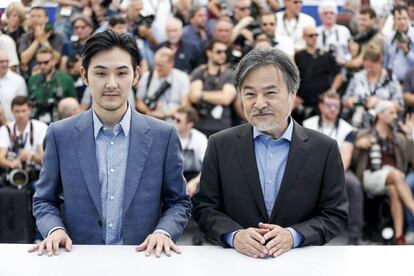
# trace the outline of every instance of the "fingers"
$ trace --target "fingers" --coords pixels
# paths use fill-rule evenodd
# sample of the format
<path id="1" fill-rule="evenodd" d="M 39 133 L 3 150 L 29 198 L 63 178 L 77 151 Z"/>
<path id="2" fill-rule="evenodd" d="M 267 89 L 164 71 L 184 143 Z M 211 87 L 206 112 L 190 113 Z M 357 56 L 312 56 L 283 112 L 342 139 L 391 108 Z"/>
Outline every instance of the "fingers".
<path id="1" fill-rule="evenodd" d="M 265 257 L 268 253 L 268 251 L 264 245 L 265 241 L 263 237 L 258 233 L 257 229 L 249 228 L 250 229 L 241 230 L 235 234 L 233 245 L 236 250 L 241 253 L 256 258 L 261 257 Z"/>
<path id="2" fill-rule="evenodd" d="M 177 254 L 181 254 L 180 250 L 169 237 L 163 234 L 157 233 L 148 236 L 146 240 L 141 244 L 136 247 L 136 251 L 144 251 L 145 249 L 145 256 L 150 256 L 153 250 L 155 250 L 155 255 L 157 258 L 161 257 L 163 251 L 167 256 L 171 256 L 171 251 L 173 251 L 177 253 Z"/>
<path id="3" fill-rule="evenodd" d="M 49 240 L 46 240 L 46 247 L 48 255 L 48 256 L 52 256 L 53 254 L 53 242 Z"/>
<path id="4" fill-rule="evenodd" d="M 175 243 L 171 241 L 171 248 L 175 253 L 180 254 L 181 254 L 181 251 L 177 245 L 175 245 Z"/>
<path id="5" fill-rule="evenodd" d="M 28 252 L 31 253 L 37 251 L 39 248 L 39 244 L 37 244 L 28 249 Z"/>
<path id="6" fill-rule="evenodd" d="M 154 238 L 150 238 L 149 242 L 148 243 L 147 250 L 146 248 L 145 254 L 146 256 L 150 256 L 151 253 L 156 244 L 156 240 Z"/>
<path id="7" fill-rule="evenodd" d="M 58 255 L 59 253 L 59 241 L 56 241 L 56 240 L 52 242 L 52 247 L 53 253 L 54 255 Z"/>
<path id="8" fill-rule="evenodd" d="M 72 240 L 69 238 L 68 237 L 65 244 L 65 248 L 66 252 L 71 252 L 72 250 Z"/>
<path id="9" fill-rule="evenodd" d="M 159 241 L 156 243 L 156 247 L 155 254 L 158 259 L 161 255 L 162 249 L 163 251 L 164 243 Z"/>
<path id="10" fill-rule="evenodd" d="M 45 243 L 46 245 L 45 241 L 42 241 L 39 245 L 37 255 L 38 253 L 38 257 L 39 256 L 43 255 L 43 251 L 45 248 Z"/>
<path id="11" fill-rule="evenodd" d="M 149 237 L 147 237 L 144 241 L 144 242 L 137 246 L 135 249 L 137 252 L 140 252 L 145 250 L 147 246 L 149 241 Z"/>

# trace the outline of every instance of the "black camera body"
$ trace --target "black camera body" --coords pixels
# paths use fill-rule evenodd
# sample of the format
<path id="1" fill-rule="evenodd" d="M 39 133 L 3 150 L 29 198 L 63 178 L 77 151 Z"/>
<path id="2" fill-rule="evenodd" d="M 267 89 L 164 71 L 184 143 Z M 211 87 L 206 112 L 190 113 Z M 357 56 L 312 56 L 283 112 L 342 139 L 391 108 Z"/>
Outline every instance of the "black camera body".
<path id="1" fill-rule="evenodd" d="M 154 110 L 156 109 L 157 103 L 161 96 L 171 87 L 171 83 L 167 82 L 169 81 L 164 81 L 153 95 L 148 96 L 144 98 L 143 102 L 145 103 L 150 110 Z"/>
<path id="2" fill-rule="evenodd" d="M 409 37 L 408 36 L 408 35 L 403 32 L 399 31 L 396 31 L 394 38 L 394 40 L 400 43 L 409 43 L 410 41 Z"/>
<path id="3" fill-rule="evenodd" d="M 144 16 L 140 14 L 134 22 L 133 25 L 133 31 L 134 35 L 138 36 L 138 37 L 142 38 L 141 34 L 139 33 L 138 28 L 141 26 L 143 26 L 147 28 L 151 28 L 153 22 L 155 18 L 155 16 L 154 15 L 150 15 Z"/>

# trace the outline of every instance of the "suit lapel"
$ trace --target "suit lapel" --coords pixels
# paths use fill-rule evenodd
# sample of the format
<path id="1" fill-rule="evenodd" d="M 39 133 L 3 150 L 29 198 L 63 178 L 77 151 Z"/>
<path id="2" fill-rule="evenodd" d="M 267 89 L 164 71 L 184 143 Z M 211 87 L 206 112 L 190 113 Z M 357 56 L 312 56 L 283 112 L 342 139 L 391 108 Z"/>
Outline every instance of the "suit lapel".
<path id="1" fill-rule="evenodd" d="M 294 127 L 292 135 L 292 139 L 287 162 L 284 174 L 278 194 L 276 201 L 273 208 L 271 216 L 269 221 L 273 220 L 278 210 L 280 209 L 291 184 L 295 181 L 308 154 L 309 146 L 307 142 L 306 142 L 309 138 L 304 131 L 303 127 L 298 124 L 294 121 Z"/>
<path id="2" fill-rule="evenodd" d="M 153 135 L 151 134 L 150 127 L 146 121 L 144 116 L 134 111 L 132 111 L 128 154 L 126 175 L 125 178 L 124 205 L 123 213 L 125 213 L 135 196 L 139 184 L 141 180 L 145 165 L 149 155 L 153 139 Z"/>
<path id="3" fill-rule="evenodd" d="M 102 217 L 101 192 L 101 187 L 99 181 L 99 177 L 98 166 L 96 156 L 96 152 L 95 143 L 93 122 L 92 115 L 92 108 L 90 110 L 84 113 L 75 124 L 75 126 L 78 130 L 78 132 L 74 133 L 72 137 L 73 139 L 73 143 L 76 145 L 75 149 L 81 168 L 82 173 L 89 192 L 92 199 L 99 213 L 100 217 Z"/>
<path id="4" fill-rule="evenodd" d="M 237 133 L 238 140 L 236 146 L 236 154 L 244 176 L 251 190 L 257 206 L 261 213 L 263 217 L 267 219 L 268 217 L 265 206 L 264 199 L 260 183 L 260 179 L 255 156 L 252 129 L 251 125 L 245 125 L 242 130 L 238 135 Z"/>

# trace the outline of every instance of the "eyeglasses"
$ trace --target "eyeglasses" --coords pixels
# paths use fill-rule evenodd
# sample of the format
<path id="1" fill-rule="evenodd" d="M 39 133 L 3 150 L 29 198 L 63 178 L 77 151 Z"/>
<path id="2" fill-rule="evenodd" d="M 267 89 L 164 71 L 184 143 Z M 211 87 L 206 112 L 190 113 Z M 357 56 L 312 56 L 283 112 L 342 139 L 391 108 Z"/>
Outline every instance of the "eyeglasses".
<path id="1" fill-rule="evenodd" d="M 310 34 L 304 35 L 311 38 L 316 37 L 318 37 L 319 34 L 315 33 L 314 34 Z"/>
<path id="2" fill-rule="evenodd" d="M 10 61 L 6 59 L 4 60 L 0 60 L 0 63 L 8 63 Z"/>
<path id="3" fill-rule="evenodd" d="M 37 64 L 40 65 L 46 65 L 52 60 L 50 59 L 46 61 L 37 61 Z"/>
<path id="4" fill-rule="evenodd" d="M 327 108 L 332 109 L 340 109 L 340 104 L 328 103 L 325 102 L 323 103 Z"/>
<path id="5" fill-rule="evenodd" d="M 332 15 L 336 14 L 332 11 L 327 11 L 322 13 L 325 15 Z"/>
<path id="6" fill-rule="evenodd" d="M 216 54 L 225 54 L 226 52 L 226 50 L 217 50 L 213 52 Z"/>

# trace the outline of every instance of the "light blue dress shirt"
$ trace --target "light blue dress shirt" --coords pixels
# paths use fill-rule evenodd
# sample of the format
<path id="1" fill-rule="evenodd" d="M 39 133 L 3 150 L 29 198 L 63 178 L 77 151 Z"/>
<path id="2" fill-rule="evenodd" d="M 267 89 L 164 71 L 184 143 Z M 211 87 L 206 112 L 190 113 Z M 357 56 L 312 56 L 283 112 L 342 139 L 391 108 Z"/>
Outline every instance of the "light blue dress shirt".
<path id="1" fill-rule="evenodd" d="M 293 130 L 293 120 L 289 119 L 289 125 L 283 134 L 277 139 L 273 139 L 272 137 L 261 132 L 254 127 L 253 130 L 253 135 L 255 152 L 261 187 L 263 194 L 267 213 L 270 218 L 273 208 L 273 207 L 277 197 L 285 170 L 288 157 Z M 293 237 L 293 247 L 299 246 L 303 241 L 303 236 L 298 232 L 292 228 L 288 227 L 287 230 L 289 230 Z M 223 238 L 229 246 L 233 247 L 233 239 L 237 231 L 229 233 L 226 233 Z"/>
<path id="2" fill-rule="evenodd" d="M 129 105 L 127 111 L 121 121 L 111 129 L 103 125 L 94 111 L 93 113 L 94 134 L 96 146 L 96 153 L 99 175 L 99 180 L 101 187 L 101 192 L 102 212 L 103 218 L 102 225 L 105 244 L 122 244 L 122 237 L 121 233 L 122 225 L 124 192 L 128 153 L 130 124 L 131 122 L 131 109 Z"/>

